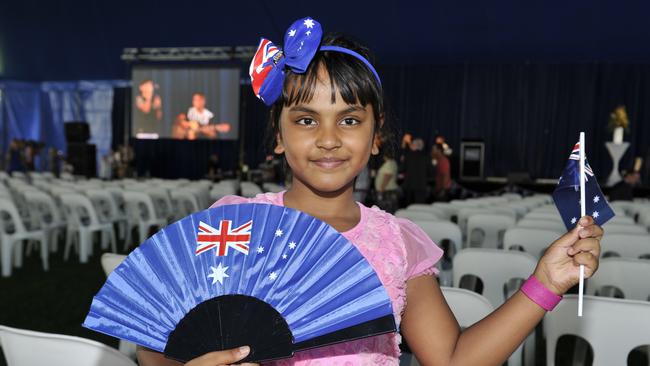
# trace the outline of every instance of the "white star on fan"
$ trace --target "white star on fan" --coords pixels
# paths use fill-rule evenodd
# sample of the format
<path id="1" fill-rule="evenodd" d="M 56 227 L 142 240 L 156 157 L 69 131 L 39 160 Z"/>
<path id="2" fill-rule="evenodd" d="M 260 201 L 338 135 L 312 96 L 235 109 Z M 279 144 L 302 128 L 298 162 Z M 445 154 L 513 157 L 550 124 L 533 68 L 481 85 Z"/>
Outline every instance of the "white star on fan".
<path id="1" fill-rule="evenodd" d="M 598 211 L 594 211 L 592 215 L 593 218 L 597 218 L 599 217 L 599 213 Z"/>
<path id="2" fill-rule="evenodd" d="M 575 217 L 574 216 L 571 220 L 571 224 L 575 224 L 577 222 L 577 218 Z"/>
<path id="3" fill-rule="evenodd" d="M 277 229 L 275 232 L 275 236 L 277 237 L 281 237 L 283 235 L 283 231 L 281 229 Z"/>
<path id="4" fill-rule="evenodd" d="M 309 29 L 306 33 L 307 36 L 310 36 L 311 32 Z"/>
<path id="5" fill-rule="evenodd" d="M 271 281 L 275 281 L 273 280 L 277 279 L 278 275 L 275 272 L 271 272 L 269 276 L 269 278 Z"/>
<path id="6" fill-rule="evenodd" d="M 213 279 L 212 284 L 216 284 L 218 282 L 223 285 L 223 279 L 228 277 L 230 276 L 226 274 L 226 270 L 230 267 L 223 267 L 221 263 L 219 263 L 219 264 L 216 268 L 212 266 L 210 268 L 213 272 L 206 277 L 211 278 Z"/>
<path id="7" fill-rule="evenodd" d="M 281 256 L 283 257 L 281 258 L 286 260 L 287 259 L 287 255 L 285 254 L 284 254 Z"/>
<path id="8" fill-rule="evenodd" d="M 595 203 L 598 203 L 600 201 L 600 197 L 599 196 L 595 196 L 593 199 L 594 204 Z"/>
<path id="9" fill-rule="evenodd" d="M 307 19 L 304 21 L 304 25 L 308 28 L 313 28 L 314 24 L 314 20 L 312 19 Z"/>
<path id="10" fill-rule="evenodd" d="M 257 253 L 261 254 L 262 253 L 264 252 L 264 248 L 260 246 L 257 248 Z"/>
<path id="11" fill-rule="evenodd" d="M 289 249 L 291 249 L 292 250 L 296 248 L 296 243 L 293 241 L 289 243 Z"/>
<path id="12" fill-rule="evenodd" d="M 290 30 L 288 34 L 290 37 L 294 37 L 296 33 L 296 31 L 297 30 L 294 29 Z"/>

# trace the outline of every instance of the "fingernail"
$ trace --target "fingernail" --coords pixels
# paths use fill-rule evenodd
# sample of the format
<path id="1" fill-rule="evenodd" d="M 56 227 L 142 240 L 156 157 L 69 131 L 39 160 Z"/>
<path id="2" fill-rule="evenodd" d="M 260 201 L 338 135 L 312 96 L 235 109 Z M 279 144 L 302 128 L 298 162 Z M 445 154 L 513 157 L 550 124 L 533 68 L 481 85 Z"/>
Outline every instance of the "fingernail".
<path id="1" fill-rule="evenodd" d="M 588 224 L 588 219 L 586 217 L 582 217 L 584 218 L 581 218 L 579 222 L 580 224 L 580 225 L 584 226 Z"/>
<path id="2" fill-rule="evenodd" d="M 238 349 L 238 352 L 240 356 L 244 356 L 248 354 L 250 351 L 250 347 L 248 346 L 243 346 Z"/>

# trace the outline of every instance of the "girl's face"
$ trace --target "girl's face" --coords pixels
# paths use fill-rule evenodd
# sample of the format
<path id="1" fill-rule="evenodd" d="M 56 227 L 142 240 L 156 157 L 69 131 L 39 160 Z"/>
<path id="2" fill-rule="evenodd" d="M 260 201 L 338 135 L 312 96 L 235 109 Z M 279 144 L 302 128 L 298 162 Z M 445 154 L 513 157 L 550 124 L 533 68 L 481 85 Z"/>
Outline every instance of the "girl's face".
<path id="1" fill-rule="evenodd" d="M 371 153 L 378 154 L 378 147 L 374 142 L 375 123 L 372 106 L 350 105 L 344 102 L 339 94 L 332 104 L 329 77 L 320 73 L 313 97 L 309 102 L 284 107 L 280 116 L 280 132 L 277 137 L 276 153 L 284 154 L 294 176 L 294 184 L 302 184 L 315 191 L 323 193 L 340 191 L 352 187 L 354 179 L 365 166 Z"/>

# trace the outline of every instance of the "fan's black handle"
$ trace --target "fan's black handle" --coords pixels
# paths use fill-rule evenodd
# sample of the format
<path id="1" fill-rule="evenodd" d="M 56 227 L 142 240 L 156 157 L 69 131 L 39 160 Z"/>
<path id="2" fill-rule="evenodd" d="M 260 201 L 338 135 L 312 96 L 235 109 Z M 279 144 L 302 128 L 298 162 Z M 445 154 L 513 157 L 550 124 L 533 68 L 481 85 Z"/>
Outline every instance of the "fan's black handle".
<path id="1" fill-rule="evenodd" d="M 193 309 L 181 320 L 170 334 L 164 352 L 165 356 L 185 363 L 206 353 L 236 348 L 246 345 L 250 346 L 252 352 L 242 362 L 258 362 L 290 357 L 293 355 L 293 336 L 284 318 L 270 305 L 254 297 L 242 295 L 224 295 L 204 301 Z"/>

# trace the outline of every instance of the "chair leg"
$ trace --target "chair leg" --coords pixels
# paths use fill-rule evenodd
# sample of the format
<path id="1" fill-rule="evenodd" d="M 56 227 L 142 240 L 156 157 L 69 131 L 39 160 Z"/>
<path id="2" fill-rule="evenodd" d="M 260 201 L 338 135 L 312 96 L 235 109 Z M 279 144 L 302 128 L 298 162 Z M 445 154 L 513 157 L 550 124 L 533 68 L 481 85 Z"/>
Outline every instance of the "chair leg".
<path id="1" fill-rule="evenodd" d="M 0 241 L 0 248 L 1 246 L 0 254 L 2 266 L 2 277 L 10 277 L 12 270 L 12 257 L 13 253 L 12 252 L 13 242 L 8 240 Z"/>
<path id="2" fill-rule="evenodd" d="M 139 229 L 140 240 L 138 244 L 139 245 L 141 244 L 147 239 L 149 226 L 148 226 L 145 224 L 140 224 Z"/>
<path id="3" fill-rule="evenodd" d="M 127 251 L 130 246 L 130 243 L 132 239 L 132 231 L 133 227 L 129 224 L 126 225 L 126 230 L 123 249 L 125 251 Z"/>
<path id="4" fill-rule="evenodd" d="M 89 249 L 91 249 L 92 243 L 92 233 L 84 230 L 79 230 L 79 258 L 81 263 L 88 263 Z"/>
<path id="5" fill-rule="evenodd" d="M 21 268 L 23 264 L 23 240 L 17 240 L 13 246 L 14 263 L 14 267 Z"/>
<path id="6" fill-rule="evenodd" d="M 41 255 L 42 263 L 44 271 L 48 271 L 49 269 L 49 251 L 47 238 L 47 234 L 43 234 L 43 235 L 40 239 Z"/>

